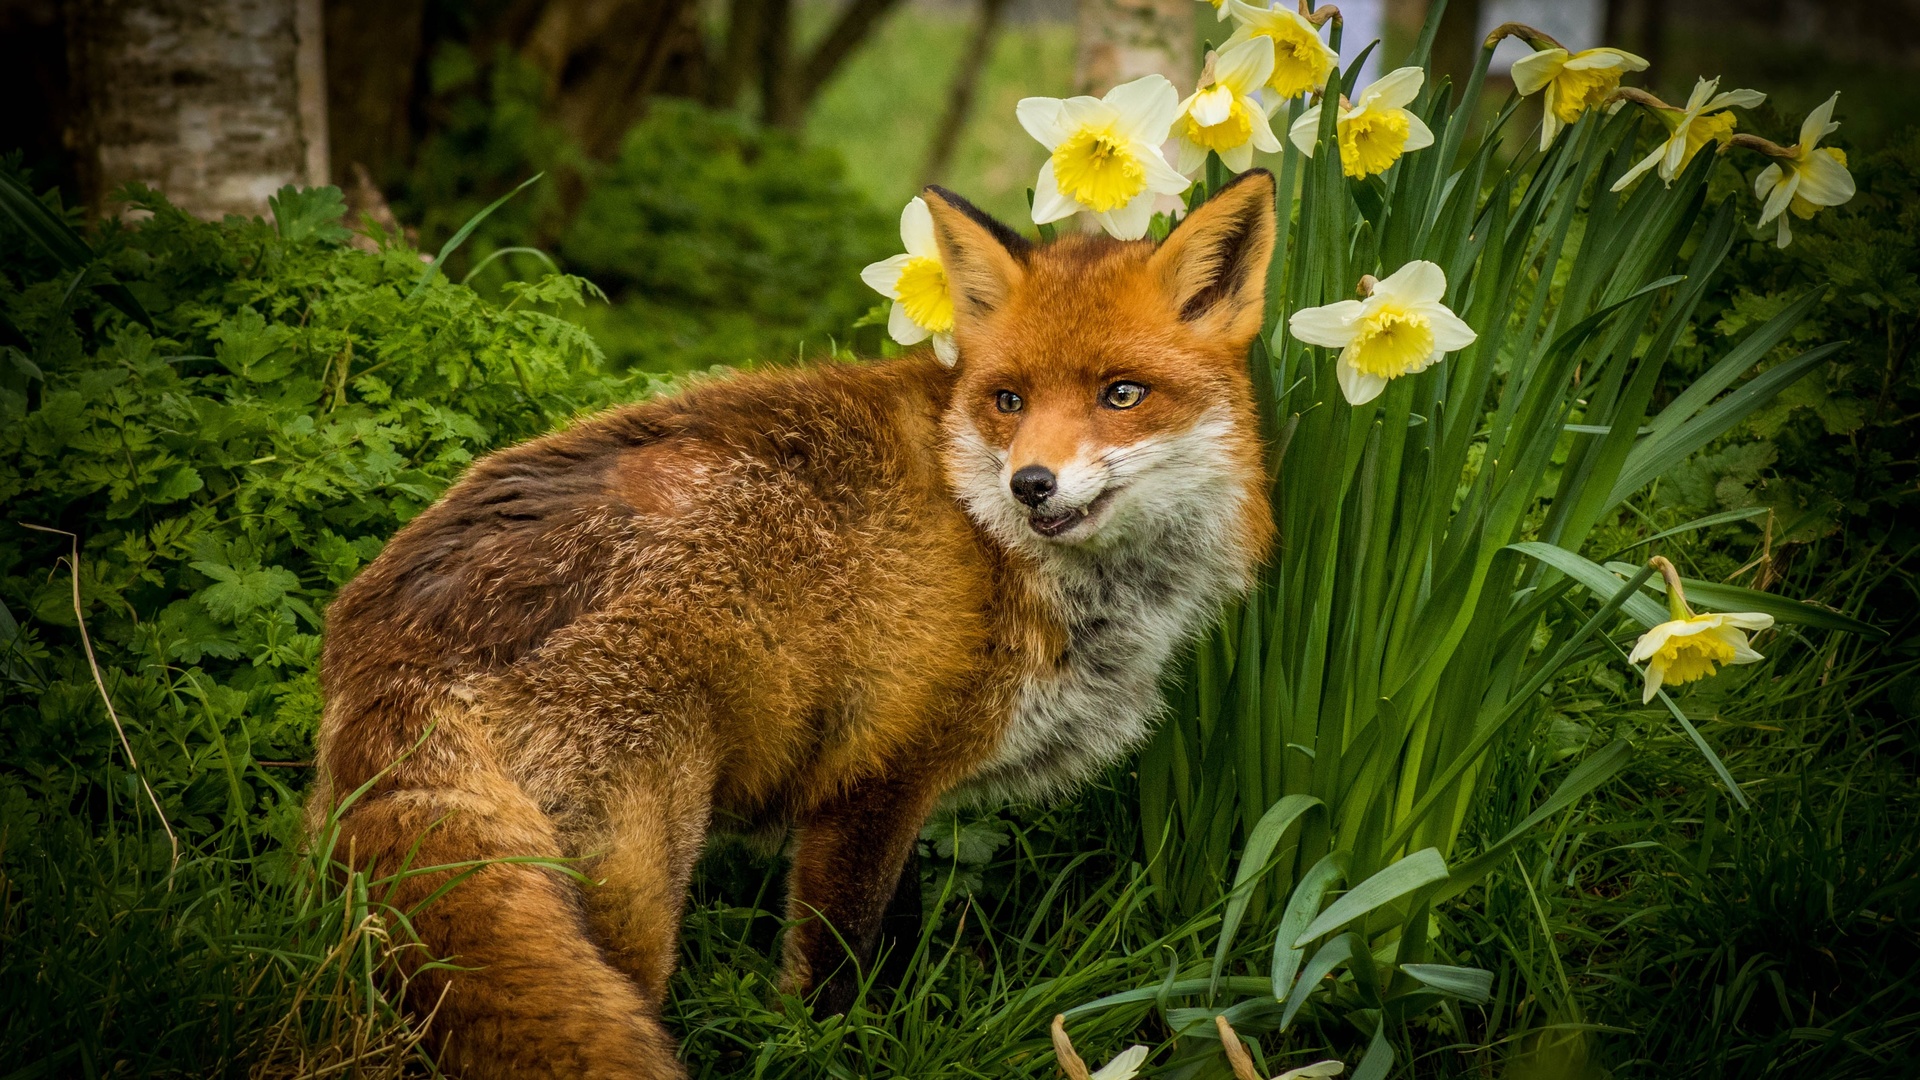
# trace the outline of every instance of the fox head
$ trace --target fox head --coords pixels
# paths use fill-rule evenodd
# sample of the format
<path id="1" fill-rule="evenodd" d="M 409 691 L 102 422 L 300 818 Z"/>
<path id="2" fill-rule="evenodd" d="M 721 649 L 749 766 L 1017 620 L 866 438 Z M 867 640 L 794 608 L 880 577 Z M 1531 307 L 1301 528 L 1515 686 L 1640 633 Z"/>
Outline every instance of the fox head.
<path id="1" fill-rule="evenodd" d="M 1071 550 L 1099 551 L 1207 523 L 1214 542 L 1235 545 L 1247 566 L 1263 557 L 1272 531 L 1246 354 L 1263 321 L 1267 272 L 1275 241 L 1275 187 L 1270 173 L 1254 169 L 1193 210 L 1162 243 L 1074 235 L 1036 246 L 952 193 L 933 186 L 925 192 L 955 307 L 954 337 L 960 349 L 955 387 L 945 420 L 947 475 L 971 517 L 1005 546 L 1040 556 Z"/>

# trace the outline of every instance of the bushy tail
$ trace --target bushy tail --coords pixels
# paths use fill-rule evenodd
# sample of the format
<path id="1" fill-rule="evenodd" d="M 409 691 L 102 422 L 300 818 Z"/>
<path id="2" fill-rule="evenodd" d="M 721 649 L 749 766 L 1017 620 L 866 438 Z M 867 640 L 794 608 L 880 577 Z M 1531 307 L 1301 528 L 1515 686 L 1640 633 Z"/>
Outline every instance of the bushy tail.
<path id="1" fill-rule="evenodd" d="M 423 946 L 408 965 L 408 1004 L 418 1017 L 432 1016 L 427 1037 L 441 1069 L 464 1080 L 500 1077 L 610 1077 L 675 1080 L 686 1075 L 674 1055 L 674 1043 L 659 1020 L 660 1003 L 645 1000 L 638 985 L 609 963 L 590 937 L 578 886 L 551 861 L 563 851 L 552 823 L 512 779 L 496 771 L 461 769 L 451 777 L 408 761 L 340 812 L 334 855 L 368 874 L 370 898 L 406 915 Z"/>

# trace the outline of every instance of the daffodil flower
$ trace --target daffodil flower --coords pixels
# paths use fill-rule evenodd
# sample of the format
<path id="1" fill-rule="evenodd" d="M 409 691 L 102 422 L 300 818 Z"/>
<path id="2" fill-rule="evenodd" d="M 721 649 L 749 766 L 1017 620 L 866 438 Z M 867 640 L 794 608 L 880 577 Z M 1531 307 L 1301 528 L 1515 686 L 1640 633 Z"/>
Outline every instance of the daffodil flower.
<path id="1" fill-rule="evenodd" d="M 1179 113 L 1179 99 L 1171 83 L 1156 73 L 1113 88 L 1104 98 L 1025 98 L 1015 110 L 1022 127 L 1052 152 L 1036 180 L 1033 211 L 1035 224 L 1054 222 L 1083 209 L 1092 212 L 1106 231 L 1123 241 L 1143 237 L 1151 218 L 1154 196 L 1184 193 L 1191 183 L 1167 162 L 1161 150 Z"/>
<path id="2" fill-rule="evenodd" d="M 1618 87 L 1624 73 L 1645 70 L 1649 65 L 1647 60 L 1622 50 L 1602 47 L 1571 53 L 1561 46 L 1540 49 L 1512 64 L 1511 75 L 1516 91 L 1524 96 L 1544 91 L 1544 115 L 1540 146 L 1545 151 L 1562 128 L 1575 122 L 1586 112 L 1604 104 Z"/>
<path id="3" fill-rule="evenodd" d="M 1777 245 L 1784 249 L 1792 240 L 1787 211 L 1803 219 L 1810 219 L 1819 207 L 1843 205 L 1856 194 L 1855 181 L 1846 167 L 1846 156 L 1840 148 L 1818 146 L 1819 140 L 1840 126 L 1830 119 L 1839 95 L 1837 91 L 1802 122 L 1798 143 L 1781 154 L 1756 177 L 1754 191 L 1764 204 L 1759 226 L 1778 219 Z"/>
<path id="4" fill-rule="evenodd" d="M 1646 664 L 1643 704 L 1651 702 L 1663 686 L 1680 685 L 1714 675 L 1721 666 L 1751 663 L 1764 658 L 1750 648 L 1746 631 L 1768 630 L 1774 622 L 1773 616 L 1761 613 L 1715 613 L 1696 615 L 1687 604 L 1677 571 L 1667 559 L 1657 556 L 1651 561 L 1667 580 L 1667 595 L 1671 620 L 1658 624 L 1641 636 L 1629 656 L 1630 662 Z"/>
<path id="5" fill-rule="evenodd" d="M 934 352 L 941 362 L 951 367 L 957 360 L 957 347 L 952 336 L 954 310 L 944 266 L 940 260 L 931 215 L 924 200 L 916 196 L 906 205 L 901 216 L 901 238 L 907 252 L 869 265 L 860 272 L 863 282 L 894 301 L 888 319 L 888 333 L 898 344 L 912 346 L 932 336 Z"/>
<path id="6" fill-rule="evenodd" d="M 1410 261 L 1386 279 L 1371 283 L 1371 290 L 1364 300 L 1346 300 L 1293 313 L 1288 326 L 1296 340 L 1341 350 L 1335 370 L 1342 390 L 1350 404 L 1362 405 L 1378 397 L 1391 379 L 1423 371 L 1451 353 L 1476 341 L 1476 332 L 1441 302 L 1447 288 L 1443 270 L 1431 261 Z M 1363 291 L 1372 279 L 1363 279 Z"/>
<path id="7" fill-rule="evenodd" d="M 1240 0 L 1227 0 L 1223 12 L 1231 15 L 1239 25 L 1221 48 L 1228 49 L 1250 40 L 1265 40 L 1272 48 L 1273 66 L 1264 80 L 1275 96 L 1274 104 L 1323 89 L 1338 58 L 1337 54 L 1320 39 L 1318 29 L 1304 16 L 1286 6 L 1286 0 L 1278 0 L 1281 6 L 1259 7 Z"/>
<path id="8" fill-rule="evenodd" d="M 1057 1061 L 1069 1080 L 1132 1080 L 1148 1056 L 1148 1047 L 1136 1044 L 1123 1051 L 1098 1070 L 1090 1072 L 1074 1048 L 1064 1028 L 1064 1015 L 1057 1015 L 1052 1023 L 1051 1034 Z"/>
<path id="9" fill-rule="evenodd" d="M 1700 78 L 1684 109 L 1677 109 L 1637 91 L 1621 91 L 1649 107 L 1668 129 L 1669 137 L 1615 182 L 1611 190 L 1619 192 L 1650 169 L 1658 168 L 1658 175 L 1669 184 L 1681 173 L 1697 152 L 1710 141 L 1724 145 L 1732 138 L 1736 119 L 1727 109 L 1733 107 L 1754 108 L 1766 99 L 1763 93 L 1746 88 L 1715 94 L 1719 80 Z"/>
<path id="10" fill-rule="evenodd" d="M 1418 116 L 1404 108 L 1416 97 L 1424 81 L 1424 72 L 1419 67 L 1403 67 L 1387 74 L 1360 92 L 1356 103 L 1341 109 L 1337 123 L 1337 136 L 1343 173 L 1358 179 L 1386 171 L 1403 153 L 1431 146 L 1434 140 L 1432 132 Z M 1289 131 L 1289 137 L 1305 156 L 1313 156 L 1320 119 L 1321 104 L 1304 111 Z"/>
<path id="11" fill-rule="evenodd" d="M 1199 2 L 1208 3 L 1215 9 L 1217 21 L 1224 21 L 1229 15 L 1227 4 L 1224 0 L 1199 0 Z"/>
<path id="12" fill-rule="evenodd" d="M 1254 149 L 1270 153 L 1282 149 L 1270 126 L 1265 111 L 1252 95 L 1266 82 L 1273 63 L 1272 50 L 1262 41 L 1245 41 L 1219 53 L 1210 53 L 1197 90 L 1182 103 L 1172 133 L 1177 152 L 1176 169 L 1190 176 L 1204 165 L 1209 151 L 1216 152 L 1227 167 L 1236 173 L 1250 168 Z"/>

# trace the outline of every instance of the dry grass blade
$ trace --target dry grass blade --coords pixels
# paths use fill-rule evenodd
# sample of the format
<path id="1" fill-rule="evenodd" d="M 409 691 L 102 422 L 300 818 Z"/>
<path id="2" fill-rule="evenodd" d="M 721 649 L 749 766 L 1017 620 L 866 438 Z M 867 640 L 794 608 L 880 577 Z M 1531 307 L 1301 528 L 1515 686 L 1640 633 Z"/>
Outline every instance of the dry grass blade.
<path id="1" fill-rule="evenodd" d="M 68 536 L 71 546 L 70 563 L 73 607 L 84 651 L 94 680 L 129 762 L 129 766 L 140 782 L 170 843 L 171 853 L 170 871 L 177 870 L 180 858 L 179 842 L 155 793 L 141 771 L 138 762 L 107 689 L 91 644 L 83 613 L 79 579 L 80 559 L 77 534 L 64 530 L 22 522 L 22 527 L 35 531 Z"/>

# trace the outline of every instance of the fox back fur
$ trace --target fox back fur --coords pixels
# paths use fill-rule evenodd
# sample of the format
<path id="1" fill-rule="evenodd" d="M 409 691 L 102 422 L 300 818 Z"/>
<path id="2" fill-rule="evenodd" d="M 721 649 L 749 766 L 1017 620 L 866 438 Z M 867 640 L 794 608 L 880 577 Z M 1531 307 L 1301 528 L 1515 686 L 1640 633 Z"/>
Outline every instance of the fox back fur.
<path id="1" fill-rule="evenodd" d="M 1135 746 L 1150 730 L 1162 667 L 1221 604 L 1247 585 L 1273 534 L 1245 350 L 1261 324 L 1274 231 L 1273 179 L 1255 170 L 1219 192 L 1158 244 L 1075 236 L 1037 247 L 940 188 L 926 191 L 956 310 L 957 366 L 928 355 L 737 376 L 615 411 L 482 460 L 342 591 L 328 613 L 317 817 L 338 816 L 338 851 L 383 882 L 387 901 L 409 910 L 454 879 L 456 865 L 526 856 L 573 859 L 591 886 L 527 861 L 489 862 L 412 916 L 426 950 L 457 965 L 415 970 L 408 991 L 431 1025 L 442 1068 L 461 1076 L 681 1077 L 661 1016 L 688 879 L 710 830 L 789 830 L 791 865 L 783 983 L 827 1013 L 847 1005 L 919 826 L 939 800 L 1045 796 L 1065 789 Z"/>

